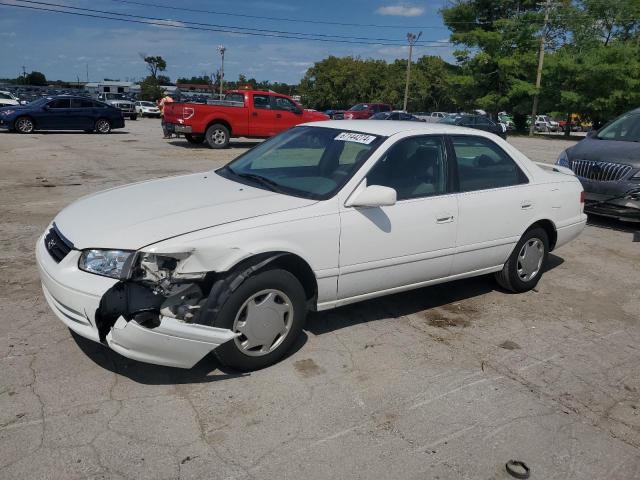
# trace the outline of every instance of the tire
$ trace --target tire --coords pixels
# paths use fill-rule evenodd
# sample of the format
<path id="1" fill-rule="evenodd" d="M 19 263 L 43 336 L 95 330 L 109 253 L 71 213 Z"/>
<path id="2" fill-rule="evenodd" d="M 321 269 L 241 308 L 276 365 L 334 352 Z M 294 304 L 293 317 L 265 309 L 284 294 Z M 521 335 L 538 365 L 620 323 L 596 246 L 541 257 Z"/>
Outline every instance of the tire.
<path id="1" fill-rule="evenodd" d="M 535 287 L 543 274 L 547 259 L 549 250 L 549 241 L 548 236 L 545 230 L 539 227 L 535 227 L 526 231 L 517 244 L 501 271 L 495 274 L 498 284 L 505 289 L 514 292 L 519 293 L 529 291 Z M 521 256 L 526 253 L 526 257 Z"/>
<path id="2" fill-rule="evenodd" d="M 224 125 L 220 124 L 213 124 L 206 130 L 205 137 L 207 142 L 210 148 L 217 149 L 223 149 L 229 147 L 230 135 L 229 130 Z"/>
<path id="3" fill-rule="evenodd" d="M 111 124 L 108 119 L 101 118 L 96 121 L 95 126 L 95 131 L 100 134 L 107 134 L 111 132 Z"/>
<path id="4" fill-rule="evenodd" d="M 205 137 L 201 136 L 195 136 L 191 134 L 185 134 L 185 139 L 191 144 L 192 144 L 196 145 L 201 144 L 205 141 Z"/>
<path id="5" fill-rule="evenodd" d="M 16 119 L 14 123 L 14 127 L 17 132 L 23 134 L 27 134 L 32 133 L 35 129 L 35 124 L 32 118 L 27 116 L 21 116 Z"/>
<path id="6" fill-rule="evenodd" d="M 214 350 L 215 355 L 225 365 L 243 371 L 256 370 L 272 365 L 281 359 L 291 347 L 300 334 L 304 326 L 307 313 L 305 292 L 298 279 L 288 271 L 279 269 L 270 269 L 255 274 L 244 281 L 222 306 L 213 324 L 214 327 L 229 329 L 242 334 L 235 339 L 227 342 Z M 268 317 L 259 317 L 260 310 L 255 309 L 252 318 L 248 312 L 248 307 L 252 302 L 258 309 L 262 304 Z M 259 344 L 274 335 L 273 331 L 280 329 L 280 320 L 285 330 L 285 334 L 277 333 L 270 346 Z M 269 306 L 277 305 L 278 311 L 270 310 Z M 260 322 L 256 324 L 256 318 L 260 318 Z M 288 310 L 283 315 L 282 310 Z M 268 344 L 272 340 L 266 340 Z M 252 343 L 256 345 L 252 348 Z"/>

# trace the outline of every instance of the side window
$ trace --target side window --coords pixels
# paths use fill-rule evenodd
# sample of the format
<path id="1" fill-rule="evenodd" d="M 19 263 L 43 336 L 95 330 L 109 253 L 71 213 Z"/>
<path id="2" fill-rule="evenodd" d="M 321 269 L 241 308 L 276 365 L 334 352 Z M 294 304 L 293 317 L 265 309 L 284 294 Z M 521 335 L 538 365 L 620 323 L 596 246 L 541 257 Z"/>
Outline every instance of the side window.
<path id="1" fill-rule="evenodd" d="M 398 120 L 399 118 L 399 113 L 395 112 L 393 113 L 391 113 L 388 117 L 389 120 Z"/>
<path id="2" fill-rule="evenodd" d="M 451 136 L 457 161 L 460 190 L 464 192 L 496 188 L 528 183 L 527 177 L 507 153 L 490 140 L 482 137 L 468 136 Z"/>
<path id="3" fill-rule="evenodd" d="M 390 187 L 396 190 L 398 200 L 432 196 L 447 193 L 447 174 L 444 142 L 441 137 L 433 136 L 422 136 L 404 139 L 393 145 L 383 158 L 378 161 L 367 176 L 367 185 L 378 185 Z"/>
<path id="4" fill-rule="evenodd" d="M 290 100 L 284 97 L 273 96 L 274 104 L 274 109 L 288 111 L 292 112 L 297 110 L 297 106 Z"/>
<path id="5" fill-rule="evenodd" d="M 459 125 L 464 126 L 469 126 L 473 125 L 473 118 L 469 116 L 465 116 L 463 117 L 462 117 L 459 123 Z"/>
<path id="6" fill-rule="evenodd" d="M 271 108 L 270 103 L 270 97 L 267 95 L 253 95 L 253 100 L 254 108 L 259 109 L 269 109 Z"/>
<path id="7" fill-rule="evenodd" d="M 225 101 L 236 102 L 244 104 L 244 95 L 241 93 L 228 93 L 224 98 Z M 255 104 L 255 99 L 254 102 Z"/>
<path id="8" fill-rule="evenodd" d="M 51 109 L 57 109 L 70 108 L 70 99 L 66 98 L 67 99 L 63 98 L 64 99 L 57 99 L 52 101 L 48 103 L 48 107 Z"/>
<path id="9" fill-rule="evenodd" d="M 81 108 L 94 108 L 96 105 L 97 104 L 93 101 L 89 99 L 82 99 L 81 102 Z"/>

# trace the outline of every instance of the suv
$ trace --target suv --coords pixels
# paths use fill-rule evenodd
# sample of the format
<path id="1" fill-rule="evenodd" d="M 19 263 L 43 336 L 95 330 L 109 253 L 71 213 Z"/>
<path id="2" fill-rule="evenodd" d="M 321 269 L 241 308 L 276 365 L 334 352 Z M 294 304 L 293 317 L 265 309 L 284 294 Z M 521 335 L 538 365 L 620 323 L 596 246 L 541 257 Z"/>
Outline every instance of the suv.
<path id="1" fill-rule="evenodd" d="M 123 117 L 127 117 L 132 120 L 136 120 L 138 115 L 133 102 L 128 99 L 124 94 L 120 93 L 100 93 L 97 98 L 102 101 L 121 110 Z"/>
<path id="2" fill-rule="evenodd" d="M 560 126 L 558 122 L 552 119 L 546 115 L 537 115 L 535 125 L 535 130 L 541 132 L 555 132 L 560 130 Z"/>
<path id="3" fill-rule="evenodd" d="M 343 118 L 348 120 L 353 119 L 368 119 L 373 115 L 380 112 L 388 112 L 393 110 L 392 106 L 388 104 L 374 103 L 360 103 L 353 106 L 348 110 L 344 112 Z"/>

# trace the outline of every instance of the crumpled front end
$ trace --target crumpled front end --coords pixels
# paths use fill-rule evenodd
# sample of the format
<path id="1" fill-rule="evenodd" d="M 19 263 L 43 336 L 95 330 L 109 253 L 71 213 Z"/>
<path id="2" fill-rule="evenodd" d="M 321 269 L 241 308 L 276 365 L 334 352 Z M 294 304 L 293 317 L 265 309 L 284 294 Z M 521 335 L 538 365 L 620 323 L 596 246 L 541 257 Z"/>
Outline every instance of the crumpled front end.
<path id="1" fill-rule="evenodd" d="M 636 183 L 629 181 L 607 182 L 601 182 L 580 178 L 585 190 L 585 212 L 617 219 L 629 221 L 636 221 L 640 222 L 640 183 Z"/>
<path id="2" fill-rule="evenodd" d="M 205 304 L 214 281 L 213 274 L 177 275 L 173 273 L 179 263 L 187 254 L 177 254 L 172 257 L 153 254 L 138 253 L 130 274 L 125 279 L 116 279 L 84 272 L 78 266 L 81 254 L 62 234 L 51 235 L 55 225 L 37 241 L 36 255 L 45 297 L 52 310 L 65 325 L 78 334 L 93 341 L 104 343 L 123 356 L 148 363 L 184 368 L 190 368 L 213 350 L 236 336 L 232 331 L 209 326 L 199 312 Z"/>

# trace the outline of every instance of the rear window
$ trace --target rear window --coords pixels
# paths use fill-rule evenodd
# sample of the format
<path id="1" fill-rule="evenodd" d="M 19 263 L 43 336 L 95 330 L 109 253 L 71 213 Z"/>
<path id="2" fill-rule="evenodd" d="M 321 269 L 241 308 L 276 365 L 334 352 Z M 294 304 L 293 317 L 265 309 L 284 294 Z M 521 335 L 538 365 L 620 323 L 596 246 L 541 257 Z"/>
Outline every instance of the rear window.
<path id="1" fill-rule="evenodd" d="M 225 101 L 242 103 L 244 106 L 244 95 L 240 93 L 229 93 L 225 95 L 224 99 Z"/>

